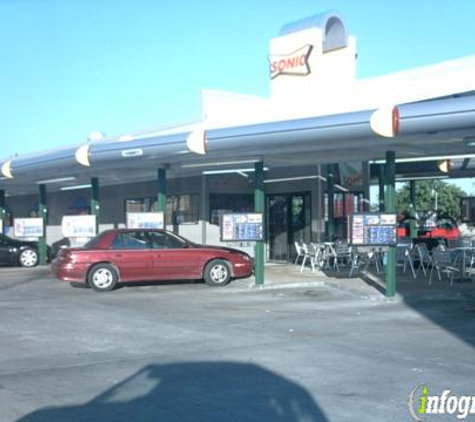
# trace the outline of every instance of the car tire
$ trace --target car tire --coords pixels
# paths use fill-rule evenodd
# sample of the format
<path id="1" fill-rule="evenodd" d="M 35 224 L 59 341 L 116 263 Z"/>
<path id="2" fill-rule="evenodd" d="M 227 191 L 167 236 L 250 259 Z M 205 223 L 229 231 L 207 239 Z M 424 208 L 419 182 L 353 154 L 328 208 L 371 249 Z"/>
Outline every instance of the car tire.
<path id="1" fill-rule="evenodd" d="M 18 258 L 18 262 L 20 266 L 25 267 L 33 267 L 37 265 L 39 261 L 39 255 L 37 251 L 31 248 L 26 248 L 19 253 Z"/>
<path id="2" fill-rule="evenodd" d="M 228 284 L 231 278 L 231 272 L 230 267 L 227 261 L 219 259 L 214 259 L 208 263 L 205 267 L 204 272 L 204 280 L 208 285 L 213 287 L 224 286 Z"/>
<path id="3" fill-rule="evenodd" d="M 96 292 L 107 292 L 112 290 L 116 288 L 118 281 L 118 274 L 116 270 L 112 265 L 108 264 L 97 264 L 89 271 L 87 279 L 89 286 L 93 288 Z"/>

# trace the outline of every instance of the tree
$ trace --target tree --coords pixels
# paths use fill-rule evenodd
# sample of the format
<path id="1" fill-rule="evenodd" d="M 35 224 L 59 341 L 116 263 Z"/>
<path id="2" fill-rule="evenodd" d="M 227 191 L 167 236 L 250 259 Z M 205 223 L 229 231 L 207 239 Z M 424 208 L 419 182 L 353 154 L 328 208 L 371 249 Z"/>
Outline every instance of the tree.
<path id="1" fill-rule="evenodd" d="M 416 187 L 415 191 L 416 207 L 416 211 L 427 211 L 436 210 L 440 215 L 453 218 L 457 220 L 461 217 L 460 200 L 462 197 L 467 196 L 466 192 L 462 189 L 458 187 L 439 180 L 432 180 L 428 181 L 419 181 L 415 182 Z M 410 192 L 409 183 L 405 182 L 397 191 L 396 203 L 398 212 L 410 214 L 412 210 L 410 204 Z"/>

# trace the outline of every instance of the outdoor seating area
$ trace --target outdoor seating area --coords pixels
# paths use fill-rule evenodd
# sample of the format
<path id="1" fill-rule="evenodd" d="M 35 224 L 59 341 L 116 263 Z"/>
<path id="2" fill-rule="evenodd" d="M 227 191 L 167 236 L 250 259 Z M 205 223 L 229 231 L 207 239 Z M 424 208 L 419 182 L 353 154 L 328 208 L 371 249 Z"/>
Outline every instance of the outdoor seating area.
<path id="1" fill-rule="evenodd" d="M 409 239 L 398 243 L 396 247 L 396 264 L 398 273 L 407 274 L 415 280 L 426 280 L 429 286 L 436 280 L 449 282 L 452 287 L 454 281 L 467 281 L 475 282 L 475 240 L 466 238 L 449 244 L 442 242 L 437 246 L 431 249 L 423 242 L 413 242 Z M 304 243 L 295 241 L 297 255 L 294 264 L 298 266 L 300 272 L 309 271 L 313 272 L 317 270 L 352 277 L 358 274 L 370 272 L 379 275 L 384 275 L 387 248 L 372 246 L 354 246 L 344 242 Z"/>
<path id="2" fill-rule="evenodd" d="M 294 264 L 300 266 L 300 272 L 304 271 L 308 268 L 313 272 L 317 270 L 340 272 L 348 271 L 350 277 L 361 271 L 366 271 L 373 267 L 378 274 L 383 273 L 384 250 L 380 248 L 368 247 L 354 247 L 345 242 L 337 242 L 309 243 L 295 242 L 295 246 L 297 254 Z"/>

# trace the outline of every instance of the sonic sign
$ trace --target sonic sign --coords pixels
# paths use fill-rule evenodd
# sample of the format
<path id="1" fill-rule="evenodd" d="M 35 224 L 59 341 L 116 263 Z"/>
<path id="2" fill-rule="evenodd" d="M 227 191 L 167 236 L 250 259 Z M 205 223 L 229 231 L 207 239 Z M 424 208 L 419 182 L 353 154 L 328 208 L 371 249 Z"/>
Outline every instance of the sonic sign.
<path id="1" fill-rule="evenodd" d="M 305 46 L 287 55 L 273 55 L 269 57 L 270 65 L 270 78 L 273 79 L 280 75 L 296 75 L 305 76 L 311 73 L 309 62 L 309 58 L 313 48 L 313 45 L 305 45 Z"/>

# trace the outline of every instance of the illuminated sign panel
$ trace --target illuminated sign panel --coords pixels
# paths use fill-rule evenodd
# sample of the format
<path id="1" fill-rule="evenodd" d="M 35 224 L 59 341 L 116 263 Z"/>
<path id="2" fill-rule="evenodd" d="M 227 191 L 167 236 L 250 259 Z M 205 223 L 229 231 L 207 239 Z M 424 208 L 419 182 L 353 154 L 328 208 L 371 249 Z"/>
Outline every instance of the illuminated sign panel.
<path id="1" fill-rule="evenodd" d="M 128 212 L 127 215 L 127 228 L 134 229 L 164 229 L 164 212 Z"/>
<path id="2" fill-rule="evenodd" d="M 221 241 L 263 241 L 263 215 L 260 213 L 237 213 L 235 214 L 223 214 L 221 220 Z"/>
<path id="3" fill-rule="evenodd" d="M 65 238 L 88 238 L 96 236 L 96 215 L 80 215 L 78 216 L 63 216 L 62 221 L 62 233 Z"/>
<path id="4" fill-rule="evenodd" d="M 353 214 L 350 218 L 350 230 L 349 243 L 353 245 L 392 246 L 397 245 L 397 221 L 396 214 L 370 213 L 364 214 Z"/>
<path id="5" fill-rule="evenodd" d="M 42 218 L 15 218 L 14 221 L 14 233 L 16 238 L 38 238 L 44 236 L 44 226 Z"/>

